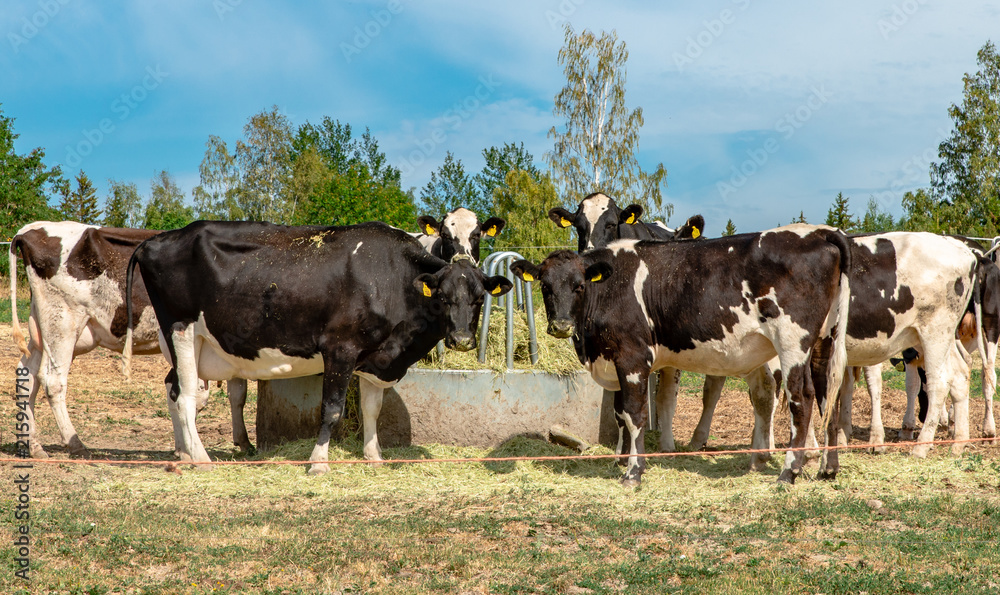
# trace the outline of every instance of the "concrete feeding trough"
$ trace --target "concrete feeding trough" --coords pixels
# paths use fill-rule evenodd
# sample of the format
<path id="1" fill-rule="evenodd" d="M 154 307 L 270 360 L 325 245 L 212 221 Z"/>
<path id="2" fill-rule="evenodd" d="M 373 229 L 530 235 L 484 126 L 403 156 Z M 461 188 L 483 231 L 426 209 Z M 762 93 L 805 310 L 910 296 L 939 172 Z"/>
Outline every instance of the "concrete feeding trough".
<path id="1" fill-rule="evenodd" d="M 618 436 L 613 411 L 613 394 L 602 390 L 584 370 L 565 376 L 529 370 L 513 370 L 512 319 L 516 303 L 525 307 L 530 327 L 530 352 L 533 364 L 537 358 L 530 288 L 510 273 L 509 264 L 521 256 L 513 252 L 493 253 L 482 266 L 488 275 L 505 274 L 515 285 L 515 290 L 501 298 L 507 317 L 507 372 L 498 374 L 490 370 L 436 370 L 412 368 L 396 386 L 386 390 L 378 423 L 379 442 L 386 447 L 433 443 L 467 446 L 494 447 L 514 436 L 525 435 L 548 438 L 554 428 L 588 442 L 615 446 Z M 281 380 L 259 381 L 258 386 L 257 439 L 260 447 L 265 448 L 291 440 L 315 437 L 319 427 L 322 384 L 321 375 Z M 493 297 L 487 294 L 484 309 L 480 357 L 482 362 Z"/>

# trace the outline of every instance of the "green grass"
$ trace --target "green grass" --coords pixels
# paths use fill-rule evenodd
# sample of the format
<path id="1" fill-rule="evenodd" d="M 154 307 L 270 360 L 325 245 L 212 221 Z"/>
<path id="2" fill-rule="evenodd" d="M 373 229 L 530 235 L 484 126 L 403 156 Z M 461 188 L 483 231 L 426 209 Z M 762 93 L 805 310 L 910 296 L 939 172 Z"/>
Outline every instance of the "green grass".
<path id="1" fill-rule="evenodd" d="M 17 298 L 18 317 L 23 330 L 27 330 L 22 326 L 27 322 L 30 312 L 30 299 L 25 299 Z M 11 307 L 9 297 L 6 299 L 0 299 L 0 323 L 11 324 L 12 320 Z"/>
<path id="2" fill-rule="evenodd" d="M 302 467 L 226 467 L 176 474 L 153 468 L 45 465 L 32 470 L 33 591 L 171 593 L 348 593 L 759 593 L 981 593 L 1000 589 L 1000 503 L 1000 467 L 995 446 L 958 458 L 936 453 L 924 461 L 901 455 L 844 454 L 842 474 L 832 483 L 812 479 L 814 467 L 793 488 L 774 484 L 781 458 L 776 456 L 764 473 L 748 473 L 746 455 L 652 460 L 641 491 L 624 491 L 617 482 L 620 470 L 606 461 L 334 466 L 327 476 L 309 477 Z M 494 450 L 429 445 L 385 450 L 386 459 L 569 454 L 565 448 L 518 437 Z M 313 443 L 307 440 L 288 444 L 267 455 L 274 460 L 307 458 Z M 331 446 L 331 459 L 358 459 L 362 445 L 354 438 Z M 0 578 L 3 593 L 19 588 L 9 561 Z M 13 560 L 10 533 L 0 543 L 2 560 Z M 4 506 L 11 505 L 12 490 L 4 491 Z M 598 446 L 589 453 L 611 452 Z"/>

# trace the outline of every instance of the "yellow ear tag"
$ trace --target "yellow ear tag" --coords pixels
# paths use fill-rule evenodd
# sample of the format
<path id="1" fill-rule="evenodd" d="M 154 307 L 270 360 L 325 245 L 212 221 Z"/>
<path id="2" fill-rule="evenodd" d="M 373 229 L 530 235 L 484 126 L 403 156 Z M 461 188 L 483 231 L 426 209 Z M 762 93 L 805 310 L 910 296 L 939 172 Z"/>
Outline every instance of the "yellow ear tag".
<path id="1" fill-rule="evenodd" d="M 492 295 L 497 295 L 501 293 L 502 289 L 502 287 L 498 285 L 498 286 L 494 288 L 491 292 Z"/>
<path id="2" fill-rule="evenodd" d="M 564 228 L 568 227 L 572 225 L 572 222 L 564 218 L 561 218 L 560 225 Z"/>
<path id="3" fill-rule="evenodd" d="M 431 297 L 432 295 L 432 291 L 430 287 L 425 283 L 423 283 L 423 295 L 426 297 Z"/>
<path id="4" fill-rule="evenodd" d="M 905 372 L 905 365 L 902 361 L 895 366 L 896 370 L 900 372 Z"/>
<path id="5" fill-rule="evenodd" d="M 634 215 L 630 215 L 626 221 L 626 224 L 632 225 L 635 221 L 635 217 Z"/>
<path id="6" fill-rule="evenodd" d="M 697 239 L 701 234 L 697 227 L 693 227 L 692 234 L 692 239 Z"/>
<path id="7" fill-rule="evenodd" d="M 533 276 L 526 272 L 522 272 L 522 277 L 523 281 L 527 282 L 531 282 L 535 280 L 534 279 Z"/>
<path id="8" fill-rule="evenodd" d="M 598 273 L 593 277 L 591 278 L 591 282 L 595 282 L 593 283 L 599 282 L 602 278 L 602 274 Z"/>
<path id="9" fill-rule="evenodd" d="M 426 229 L 426 234 L 429 235 L 435 235 L 436 233 L 435 229 L 431 226 L 427 225 L 425 229 Z"/>
<path id="10" fill-rule="evenodd" d="M 497 232 L 497 228 L 496 226 L 492 226 L 486 231 L 487 235 L 494 238 Z"/>

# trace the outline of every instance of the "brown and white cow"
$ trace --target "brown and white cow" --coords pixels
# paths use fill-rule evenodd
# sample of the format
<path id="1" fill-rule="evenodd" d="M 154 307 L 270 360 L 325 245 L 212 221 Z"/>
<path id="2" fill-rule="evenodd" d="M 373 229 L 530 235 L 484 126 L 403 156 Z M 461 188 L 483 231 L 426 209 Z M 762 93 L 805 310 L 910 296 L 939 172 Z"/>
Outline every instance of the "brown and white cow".
<path id="1" fill-rule="evenodd" d="M 10 244 L 11 300 L 15 303 L 17 254 L 23 259 L 31 292 L 31 301 L 27 340 L 18 320 L 16 308 L 12 308 L 13 338 L 22 354 L 21 366 L 28 370 L 30 387 L 29 409 L 31 433 L 29 437 L 32 457 L 42 458 L 48 456 L 38 438 L 34 412 L 35 399 L 40 389 L 50 403 L 62 442 L 73 456 L 90 457 L 89 453 L 76 432 L 67 410 L 68 375 L 74 358 L 100 347 L 122 353 L 127 326 L 125 284 L 126 266 L 136 246 L 160 232 L 152 230 L 99 227 L 68 221 L 57 222 L 39 221 L 21 227 Z M 159 354 L 158 327 L 144 287 L 140 282 L 133 288 L 135 351 L 141 354 Z M 238 381 L 229 385 L 234 421 L 234 441 L 246 451 L 251 448 L 242 416 L 242 408 L 246 393 L 246 381 Z M 199 393 L 199 405 L 203 406 L 208 397 L 208 390 Z"/>
<path id="2" fill-rule="evenodd" d="M 814 396 L 824 408 L 829 422 L 827 441 L 835 440 L 836 420 L 829 415 L 846 363 L 845 334 L 850 292 L 850 249 L 848 239 L 835 228 L 794 225 L 763 232 L 695 242 L 622 241 L 580 255 L 567 251 L 554 252 L 538 267 L 527 261 L 515 262 L 510 269 L 524 281 L 540 280 L 548 321 L 548 332 L 558 337 L 572 337 L 580 360 L 604 389 L 622 392 L 615 405 L 620 434 L 619 454 L 628 454 L 624 485 L 638 485 L 645 466 L 643 440 L 647 409 L 647 380 L 650 372 L 670 367 L 716 376 L 746 376 L 760 369 L 777 354 L 792 415 L 791 448 L 804 447 Z M 814 347 L 821 348 L 826 359 L 828 392 L 814 391 L 810 369 Z M 802 451 L 789 451 L 779 480 L 792 483 L 802 471 Z M 753 448 L 766 448 L 770 415 L 756 415 Z M 827 454 L 819 476 L 834 478 L 840 466 L 835 450 Z M 768 410 L 773 405 L 773 394 L 767 394 L 761 407 Z"/>

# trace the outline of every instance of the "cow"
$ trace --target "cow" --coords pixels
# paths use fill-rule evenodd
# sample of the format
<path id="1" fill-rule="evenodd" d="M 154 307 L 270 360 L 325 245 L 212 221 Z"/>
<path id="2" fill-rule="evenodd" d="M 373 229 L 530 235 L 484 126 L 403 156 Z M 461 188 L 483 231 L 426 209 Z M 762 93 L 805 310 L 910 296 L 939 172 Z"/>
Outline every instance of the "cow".
<path id="1" fill-rule="evenodd" d="M 63 445 L 67 446 L 71 456 L 90 458 L 90 453 L 80 439 L 69 417 L 66 403 L 69 371 L 74 358 L 100 347 L 122 353 L 126 331 L 125 267 L 135 247 L 144 240 L 160 232 L 155 230 L 100 227 L 69 221 L 56 222 L 38 221 L 21 227 L 10 244 L 11 296 L 14 304 L 18 253 L 24 262 L 32 297 L 27 342 L 21 329 L 16 310 L 12 308 L 12 336 L 22 354 L 21 366 L 27 370 L 30 384 L 29 403 L 31 455 L 36 458 L 48 457 L 37 436 L 33 407 L 39 389 L 50 402 Z M 143 284 L 134 287 L 134 352 L 141 354 L 160 353 L 157 326 Z M 246 382 L 237 379 L 228 386 L 233 415 L 234 443 L 246 451 L 252 451 L 242 415 L 246 394 Z M 199 409 L 206 404 L 209 394 L 207 389 L 199 391 Z"/>
<path id="2" fill-rule="evenodd" d="M 582 253 L 591 249 L 603 247 L 612 241 L 620 239 L 661 240 L 697 239 L 704 232 L 704 219 L 699 215 L 692 217 L 683 225 L 675 230 L 669 229 L 661 222 L 648 223 L 641 221 L 643 210 L 641 206 L 633 204 L 622 210 L 613 199 L 601 193 L 592 193 L 584 198 L 578 205 L 577 211 L 573 213 L 562 207 L 555 207 L 549 210 L 549 218 L 560 228 L 574 227 L 577 231 L 578 243 L 578 252 Z"/>
<path id="3" fill-rule="evenodd" d="M 538 266 L 522 259 L 510 268 L 522 281 L 540 280 L 550 335 L 572 338 L 580 360 L 603 388 L 620 392 L 615 403 L 620 439 L 617 451 L 626 467 L 622 485 L 639 486 L 645 466 L 643 441 L 647 410 L 646 389 L 649 372 L 669 367 L 718 376 L 749 376 L 757 386 L 750 395 L 761 400 L 755 422 L 753 448 L 767 448 L 770 415 L 760 415 L 773 407 L 773 394 L 761 389 L 768 375 L 761 372 L 769 359 L 778 355 L 792 417 L 791 448 L 803 447 L 814 396 L 825 411 L 824 418 L 829 422 L 827 440 L 835 439 L 836 421 L 830 414 L 846 361 L 844 341 L 850 292 L 850 247 L 846 236 L 834 228 L 797 224 L 763 232 L 694 242 L 619 241 L 581 255 L 568 251 L 553 252 Z M 814 392 L 810 366 L 814 349 L 823 351 L 830 394 Z M 803 451 L 795 450 L 788 452 L 779 481 L 792 483 L 802 470 Z M 836 451 L 830 451 L 821 464 L 820 478 L 834 478 L 839 468 Z M 766 455 L 756 453 L 751 461 L 766 460 Z"/>
<path id="4" fill-rule="evenodd" d="M 393 385 L 442 338 L 448 346 L 462 351 L 475 348 L 476 326 L 486 290 L 497 297 L 513 287 L 504 276 L 487 277 L 466 258 L 450 264 L 424 251 L 418 242 L 405 232 L 377 222 L 341 227 L 285 227 L 264 222 L 200 222 L 152 237 L 136 249 L 129 263 L 126 284 L 131 287 L 136 265 L 148 291 L 171 368 L 165 380 L 171 414 L 183 461 L 210 461 L 196 430 L 193 397 L 197 377 L 222 381 L 236 376 L 258 380 L 324 374 L 320 427 L 309 473 L 328 472 L 328 448 L 332 430 L 342 415 L 350 375 L 359 375 L 364 432 L 364 455 L 367 460 L 382 461 L 376 426 L 384 389 Z M 127 336 L 124 363 L 130 358 Z"/>
<path id="5" fill-rule="evenodd" d="M 480 223 L 475 213 L 468 209 L 461 207 L 448 212 L 439 223 L 433 216 L 426 215 L 418 217 L 418 226 L 422 233 L 412 234 L 428 252 L 448 262 L 456 255 L 468 255 L 476 265 L 480 259 L 480 239 L 496 237 L 502 230 L 506 223 L 504 219 L 497 217 L 490 217 L 484 222 Z"/>
<path id="6" fill-rule="evenodd" d="M 574 227 L 577 233 L 579 253 L 607 246 L 610 242 L 620 239 L 638 239 L 668 241 L 690 240 L 703 237 L 704 219 L 701 215 L 692 216 L 682 225 L 676 229 L 671 229 L 658 220 L 649 225 L 641 220 L 643 208 L 635 203 L 622 210 L 613 199 L 601 193 L 591 193 L 580 202 L 574 214 L 561 207 L 550 208 L 549 217 L 558 227 Z M 673 435 L 672 420 L 676 407 L 680 376 L 680 370 L 665 368 L 658 373 L 656 398 L 660 436 L 660 451 L 673 453 L 676 449 Z M 711 419 L 725 383 L 725 378 L 708 376 L 705 380 L 703 395 L 703 412 L 689 445 L 692 450 L 700 450 L 707 444 Z"/>

